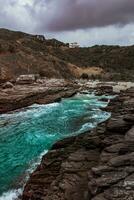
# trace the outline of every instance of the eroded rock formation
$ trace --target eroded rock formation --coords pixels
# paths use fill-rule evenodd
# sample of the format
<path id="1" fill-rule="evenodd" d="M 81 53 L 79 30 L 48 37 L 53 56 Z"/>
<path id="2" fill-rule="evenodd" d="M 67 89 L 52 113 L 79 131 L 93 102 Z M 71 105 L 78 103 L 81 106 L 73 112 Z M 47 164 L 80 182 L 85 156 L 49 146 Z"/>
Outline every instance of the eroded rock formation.
<path id="1" fill-rule="evenodd" d="M 43 157 L 41 163 L 31 176 L 24 189 L 22 199 L 26 200 L 66 200 L 121 200 L 134 199 L 134 143 L 133 139 L 134 131 L 134 87 L 122 93 L 113 100 L 112 99 L 106 110 L 113 112 L 111 118 L 106 122 L 101 124 L 96 128 L 90 132 L 74 137 L 55 143 L 49 153 Z"/>

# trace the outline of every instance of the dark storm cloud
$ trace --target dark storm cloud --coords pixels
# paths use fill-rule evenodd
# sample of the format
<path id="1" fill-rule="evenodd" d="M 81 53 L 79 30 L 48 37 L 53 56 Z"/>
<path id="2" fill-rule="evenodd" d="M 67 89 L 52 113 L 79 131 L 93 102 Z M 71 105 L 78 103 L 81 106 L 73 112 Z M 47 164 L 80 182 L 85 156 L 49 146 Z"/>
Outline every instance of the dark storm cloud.
<path id="1" fill-rule="evenodd" d="M 109 25 L 125 25 L 129 23 L 134 22 L 134 0 L 51 0 L 47 0 L 45 1 L 41 0 L 40 3 L 42 7 L 42 11 L 43 9 L 43 2 L 47 9 L 38 16 L 41 20 L 40 27 L 43 31 L 44 30 L 48 29 L 50 31 L 60 31 L 73 30 L 80 29 L 97 27 L 101 27 Z M 39 1 L 35 0 L 35 1 L 37 5 Z"/>
<path id="2" fill-rule="evenodd" d="M 82 29 L 98 27 L 102 27 L 110 25 L 124 25 L 134 22 L 134 0 L 4 0 L 0 0 L 0 4 L 1 8 L 0 13 L 0 26 L 6 25 L 5 26 L 21 28 L 21 29 L 25 28 L 29 30 L 37 31 L 41 32 L 50 31 L 50 32 L 75 30 Z"/>
<path id="3" fill-rule="evenodd" d="M 0 0 L 0 27 L 27 32 L 35 34 L 45 34 L 47 38 L 53 37 L 66 42 L 78 41 L 81 45 L 108 44 L 122 44 L 120 45 L 134 44 L 134 0 L 4 0 Z"/>

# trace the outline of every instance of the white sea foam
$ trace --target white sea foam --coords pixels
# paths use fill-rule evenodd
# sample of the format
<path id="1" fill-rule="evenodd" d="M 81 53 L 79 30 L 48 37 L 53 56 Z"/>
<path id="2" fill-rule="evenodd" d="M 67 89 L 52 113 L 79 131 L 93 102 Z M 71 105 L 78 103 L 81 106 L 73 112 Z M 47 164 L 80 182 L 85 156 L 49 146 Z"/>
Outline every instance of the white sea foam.
<path id="1" fill-rule="evenodd" d="M 90 130 L 96 126 L 96 124 L 90 123 L 86 123 L 83 125 L 82 126 L 78 132 L 79 133 L 80 133 Z"/>
<path id="2" fill-rule="evenodd" d="M 0 118 L 2 118 L 4 119 L 6 115 L 6 118 L 16 121 L 14 120 L 19 117 L 21 122 L 21 117 L 26 119 L 28 117 L 26 116 L 31 117 L 31 116 L 37 118 L 43 114 L 45 112 L 47 112 L 47 114 L 53 110 L 53 108 L 58 106 L 60 104 L 58 103 L 51 103 L 53 104 L 41 105 L 35 104 L 27 108 L 19 110 L 19 112 L 13 112 L 9 114 L 5 114 L 0 116 Z M 0 200 L 13 200 L 17 199 L 18 196 L 22 194 L 23 188 L 23 186 L 21 189 L 15 190 L 16 189 L 8 191 L 5 194 L 4 192 L 0 198 Z M 46 150 L 42 153 L 41 154 L 35 164 L 34 159 L 30 166 L 28 170 L 25 173 L 25 179 L 23 183 L 26 182 L 29 177 L 29 174 L 32 173 L 40 162 L 41 159 L 43 155 L 47 153 L 47 150 Z M 96 125 L 97 124 L 89 123 L 85 123 L 80 129 L 77 133 L 78 134 L 87 130 L 94 128 Z M 93 102 L 96 97 L 95 97 L 93 93 L 91 97 L 91 95 L 86 95 L 87 97 L 89 96 L 89 99 L 85 99 L 84 101 L 86 104 L 89 100 L 90 104 L 91 104 L 102 107 L 101 106 L 102 104 L 102 102 L 98 102 L 100 101 L 93 103 Z M 69 112 L 73 112 L 75 110 L 73 109 L 69 109 L 66 111 L 65 109 L 64 114 Z M 103 107 L 105 104 L 105 107 L 107 103 L 104 102 Z M 49 137 L 52 136 L 53 138 L 53 135 L 49 135 Z M 95 110 L 97 111 L 96 107 Z M 98 98 L 97 98 L 98 100 L 100 99 Z M 37 134 L 36 137 L 38 136 Z M 95 117 L 97 117 L 96 115 Z M 23 185 L 24 187 L 24 184 Z"/>
<path id="3" fill-rule="evenodd" d="M 6 192 L 3 193 L 1 197 L 0 195 L 0 200 L 17 200 L 20 195 L 22 195 L 24 185 L 22 188 L 18 189 L 10 190 Z M 39 165 L 41 160 L 44 154 L 45 155 L 48 151 L 49 150 L 45 150 L 45 151 L 41 153 L 39 157 L 35 163 L 31 164 L 31 166 L 26 172 L 26 174 L 25 183 L 28 179 L 30 174 L 36 169 L 37 165 Z"/>
<path id="4" fill-rule="evenodd" d="M 18 196 L 22 194 L 22 189 L 17 189 L 19 190 L 11 190 L 2 194 L 2 197 L 1 195 L 0 200 L 15 200 L 19 197 Z"/>
<path id="5" fill-rule="evenodd" d="M 27 115 L 32 114 L 36 112 L 38 109 L 38 112 L 42 111 L 43 112 L 46 110 L 47 113 L 50 109 L 51 112 L 51 109 L 58 106 L 60 104 L 58 103 L 50 103 L 52 104 L 48 104 L 42 105 L 34 104 L 26 108 L 22 109 L 6 114 L 4 114 L 0 115 L 1 118 L 5 118 L 4 117 L 8 118 L 9 117 L 10 119 L 11 115 L 13 117 L 19 117 L 23 115 Z"/>
<path id="6" fill-rule="evenodd" d="M 37 160 L 36 162 L 32 163 L 29 169 L 27 169 L 26 174 L 27 172 L 26 181 L 29 177 L 29 176 L 36 168 L 40 163 L 42 158 L 46 153 L 47 155 L 48 150 L 44 150 L 40 155 Z"/>

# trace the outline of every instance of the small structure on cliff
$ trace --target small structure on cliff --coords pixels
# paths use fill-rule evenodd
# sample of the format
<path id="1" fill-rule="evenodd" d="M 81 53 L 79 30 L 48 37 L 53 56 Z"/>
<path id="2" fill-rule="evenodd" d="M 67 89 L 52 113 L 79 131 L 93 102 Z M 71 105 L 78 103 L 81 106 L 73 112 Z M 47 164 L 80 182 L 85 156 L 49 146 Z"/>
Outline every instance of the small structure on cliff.
<path id="1" fill-rule="evenodd" d="M 39 74 L 28 74 L 26 75 L 21 75 L 16 79 L 16 83 L 21 84 L 30 84 L 37 81 L 38 78 L 39 80 L 40 76 Z"/>
<path id="2" fill-rule="evenodd" d="M 72 43 L 70 43 L 69 46 L 71 48 L 79 48 L 80 47 L 78 43 L 76 42 Z"/>
<path id="3" fill-rule="evenodd" d="M 45 39 L 44 35 L 36 35 L 36 38 L 41 41 L 45 41 Z"/>

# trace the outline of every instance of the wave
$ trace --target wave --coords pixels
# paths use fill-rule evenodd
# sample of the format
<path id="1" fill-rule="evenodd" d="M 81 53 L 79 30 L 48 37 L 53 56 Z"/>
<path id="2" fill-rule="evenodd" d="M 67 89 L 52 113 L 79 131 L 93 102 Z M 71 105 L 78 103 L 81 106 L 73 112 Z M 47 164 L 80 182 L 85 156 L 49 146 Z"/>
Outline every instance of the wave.
<path id="1" fill-rule="evenodd" d="M 3 193 L 1 197 L 0 195 L 0 200 L 17 200 L 19 197 L 20 196 L 22 195 L 23 189 L 25 185 L 22 187 L 22 188 L 10 190 L 6 192 Z M 46 150 L 42 152 L 36 162 L 32 163 L 30 168 L 26 170 L 26 174 L 24 182 L 25 182 L 25 184 L 28 179 L 30 175 L 36 168 L 40 163 L 40 162 L 42 158 L 48 151 L 49 150 Z"/>
<path id="2" fill-rule="evenodd" d="M 0 198 L 0 200 L 16 200 L 22 193 L 22 189 L 19 189 L 15 190 L 11 190 L 7 192 L 3 193 L 3 194 Z"/>

